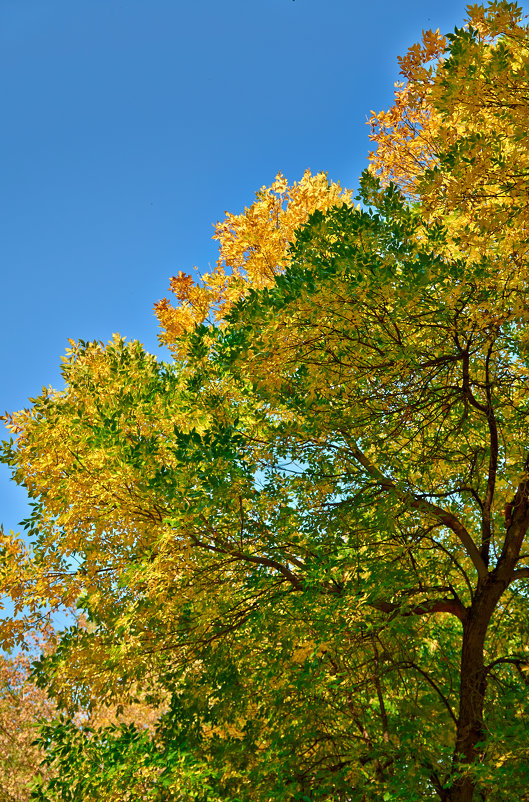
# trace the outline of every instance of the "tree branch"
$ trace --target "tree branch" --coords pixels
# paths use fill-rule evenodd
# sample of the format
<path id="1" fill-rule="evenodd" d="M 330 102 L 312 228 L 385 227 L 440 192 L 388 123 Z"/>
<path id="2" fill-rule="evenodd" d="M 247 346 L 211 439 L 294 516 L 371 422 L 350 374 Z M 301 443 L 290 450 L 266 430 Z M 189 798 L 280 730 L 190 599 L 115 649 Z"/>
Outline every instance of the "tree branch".
<path id="1" fill-rule="evenodd" d="M 518 668 L 522 666 L 529 666 L 529 660 L 522 658 L 517 658 L 514 657 L 510 658 L 499 658 L 493 661 L 483 669 L 486 675 L 491 669 L 497 665 L 504 664 L 513 664 Z"/>
<path id="2" fill-rule="evenodd" d="M 417 664 L 412 661 L 408 661 L 404 663 L 399 663 L 400 666 L 413 668 L 420 673 L 437 693 L 445 706 L 456 727 L 457 725 L 457 718 L 453 711 L 447 698 L 440 689 L 435 681 L 431 678 L 427 672 L 420 668 Z"/>
<path id="3" fill-rule="evenodd" d="M 518 572 L 514 570 L 519 558 L 524 538 L 529 526 L 529 453 L 524 462 L 522 476 L 511 504 L 511 519 L 508 526 L 502 550 L 495 569 L 496 576 L 507 585 L 515 578 L 522 578 L 526 576 L 526 568 L 522 567 Z"/>
<path id="4" fill-rule="evenodd" d="M 398 499 L 406 503 L 413 509 L 417 509 L 435 518 L 454 532 L 464 547 L 478 573 L 479 578 L 485 580 L 488 576 L 487 567 L 479 551 L 467 530 L 457 517 L 450 512 L 421 498 L 409 491 L 400 488 L 390 479 L 383 474 L 354 443 L 352 450 L 353 455 L 372 477 L 376 479 L 383 490 L 394 492 Z"/>
<path id="5" fill-rule="evenodd" d="M 277 571 L 285 577 L 292 585 L 297 592 L 303 589 L 303 582 L 285 566 L 278 561 L 265 557 L 261 557 L 247 554 L 226 542 L 213 532 L 213 541 L 220 544 L 220 546 L 205 542 L 192 533 L 191 537 L 194 545 L 201 548 L 218 553 L 229 555 L 244 562 L 248 562 L 270 568 Z"/>
<path id="6" fill-rule="evenodd" d="M 487 399 L 486 410 L 486 414 L 489 431 L 490 449 L 488 472 L 487 486 L 482 508 L 482 539 L 481 556 L 488 567 L 490 556 L 491 524 L 491 507 L 494 494 L 497 470 L 498 450 L 498 434 L 496 421 L 492 404 L 490 373 L 490 360 L 492 352 L 493 344 L 490 344 L 487 353 L 485 364 L 486 397 Z"/>
<path id="7" fill-rule="evenodd" d="M 529 578 L 529 567 L 524 567 L 515 571 L 514 572 L 511 579 L 511 582 L 522 578 Z"/>
<path id="8" fill-rule="evenodd" d="M 458 600 L 453 599 L 444 598 L 440 599 L 422 602 L 410 608 L 404 610 L 402 614 L 406 616 L 413 615 L 427 615 L 440 612 L 444 612 L 452 614 L 459 618 L 462 622 L 466 619 L 467 613 L 465 608 Z M 403 606 L 396 603 L 378 600 L 369 602 L 370 606 L 383 612 L 389 613 L 401 610 Z"/>

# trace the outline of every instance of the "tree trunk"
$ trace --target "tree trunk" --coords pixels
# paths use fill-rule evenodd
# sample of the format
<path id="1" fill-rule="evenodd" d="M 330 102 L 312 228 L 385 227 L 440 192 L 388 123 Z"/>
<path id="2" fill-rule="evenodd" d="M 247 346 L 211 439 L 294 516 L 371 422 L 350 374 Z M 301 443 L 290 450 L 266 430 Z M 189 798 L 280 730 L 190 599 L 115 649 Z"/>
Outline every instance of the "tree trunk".
<path id="1" fill-rule="evenodd" d="M 460 689 L 460 703 L 454 754 L 454 770 L 458 763 L 460 772 L 463 764 L 470 766 L 479 758 L 479 752 L 476 745 L 484 739 L 483 720 L 483 713 L 486 684 L 484 668 L 484 643 L 488 620 L 484 625 L 479 621 L 471 620 L 464 623 L 461 662 Z M 472 802 L 475 785 L 474 779 L 470 773 L 466 773 L 454 781 L 449 798 L 451 802 Z"/>
<path id="2" fill-rule="evenodd" d="M 463 636 L 461 657 L 459 711 L 453 761 L 453 770 L 463 775 L 455 779 L 448 798 L 452 802 L 473 802 L 476 784 L 470 767 L 479 759 L 481 749 L 476 746 L 485 740 L 484 721 L 484 703 L 487 682 L 484 661 L 484 646 L 489 623 L 492 615 L 505 586 L 491 577 L 478 590 L 463 625 Z M 471 771 L 464 771 L 467 765 Z"/>

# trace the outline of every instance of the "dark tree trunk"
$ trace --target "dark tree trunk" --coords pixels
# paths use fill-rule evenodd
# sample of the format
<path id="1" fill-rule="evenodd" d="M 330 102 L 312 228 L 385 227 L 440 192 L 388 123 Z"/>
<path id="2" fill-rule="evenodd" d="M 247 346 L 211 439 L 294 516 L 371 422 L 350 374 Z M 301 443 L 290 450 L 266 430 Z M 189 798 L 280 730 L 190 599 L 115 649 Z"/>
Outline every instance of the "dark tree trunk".
<path id="1" fill-rule="evenodd" d="M 466 766 L 470 767 L 479 759 L 481 748 L 477 746 L 485 740 L 484 721 L 484 705 L 486 689 L 486 675 L 484 661 L 484 646 L 489 622 L 504 588 L 504 584 L 489 578 L 478 590 L 463 626 L 463 635 L 461 659 L 459 711 L 453 762 L 454 771 L 463 772 L 461 777 L 455 779 L 448 798 L 452 802 L 474 802 L 475 781 L 471 771 L 464 771 Z"/>
<path id="2" fill-rule="evenodd" d="M 464 625 L 461 661 L 460 694 L 460 704 L 454 755 L 454 769 L 459 762 L 471 766 L 479 757 L 477 746 L 484 739 L 483 714 L 486 683 L 484 668 L 484 644 L 486 629 L 471 621 Z M 454 782 L 449 798 L 451 802 L 472 802 L 475 784 L 471 774 L 466 774 Z"/>

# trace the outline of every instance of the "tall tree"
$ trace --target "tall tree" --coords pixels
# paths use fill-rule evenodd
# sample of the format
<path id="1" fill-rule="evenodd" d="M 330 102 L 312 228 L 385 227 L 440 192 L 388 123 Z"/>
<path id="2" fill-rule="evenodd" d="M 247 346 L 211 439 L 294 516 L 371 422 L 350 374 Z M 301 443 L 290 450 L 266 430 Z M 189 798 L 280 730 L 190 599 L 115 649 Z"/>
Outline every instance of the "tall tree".
<path id="1" fill-rule="evenodd" d="M 403 63 L 410 83 L 393 118 L 378 118 L 379 161 L 402 185 L 383 188 L 372 174 L 363 175 L 359 207 L 316 176 L 316 199 L 299 215 L 276 210 L 288 188 L 278 182 L 239 218 L 227 218 L 219 271 L 236 270 L 196 286 L 182 274 L 172 283 L 182 310 L 164 302 L 157 311 L 176 361 L 161 364 L 137 343 L 72 343 L 63 365 L 64 391 L 44 390 L 30 409 L 8 418 L 17 440 L 5 446 L 4 457 L 35 502 L 27 526 L 35 541 L 31 552 L 15 537 L 4 537 L 3 587 L 30 616 L 45 604 L 77 604 L 88 616 L 88 626 L 65 632 L 56 653 L 42 659 L 36 675 L 62 706 L 129 703 L 141 692 L 155 705 L 170 700 L 151 736 L 133 726 L 86 731 L 73 721 L 60 720 L 42 735 L 55 776 L 39 799 L 124 799 L 163 800 L 441 800 L 454 802 L 527 800 L 529 630 L 527 612 L 529 497 L 528 413 L 529 409 L 528 297 L 521 202 L 522 183 L 508 184 L 515 163 L 497 159 L 491 120 L 502 119 L 501 151 L 510 154 L 518 135 L 509 99 L 499 114 L 485 91 L 495 71 L 504 71 L 505 96 L 522 98 L 528 36 L 515 5 L 494 3 L 469 9 L 474 27 L 454 33 L 441 60 L 442 40 L 432 33 Z M 473 171 L 465 177 L 462 166 L 475 143 L 474 116 L 450 128 L 451 97 L 481 102 L 487 181 L 501 188 L 492 202 Z M 3 631 L 7 643 L 20 638 L 24 623 L 8 620 Z M 400 133 L 411 118 L 420 120 L 422 143 Z M 498 222 L 510 204 L 506 237 L 499 236 Z M 389 154 L 423 148 L 401 163 Z M 273 248 L 272 271 L 262 254 Z"/>

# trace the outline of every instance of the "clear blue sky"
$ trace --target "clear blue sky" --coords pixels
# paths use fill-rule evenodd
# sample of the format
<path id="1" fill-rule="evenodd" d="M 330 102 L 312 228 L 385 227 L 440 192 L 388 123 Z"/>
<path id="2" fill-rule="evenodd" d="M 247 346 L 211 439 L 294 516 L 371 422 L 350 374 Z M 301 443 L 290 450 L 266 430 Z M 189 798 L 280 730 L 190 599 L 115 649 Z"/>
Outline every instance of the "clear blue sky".
<path id="1" fill-rule="evenodd" d="M 0 72 L 2 85 L 0 250 L 2 285 L 0 410 L 20 409 L 45 385 L 60 386 L 59 361 L 69 338 L 108 340 L 114 332 L 140 340 L 157 353 L 157 326 L 151 307 L 166 294 L 169 277 L 180 270 L 205 269 L 217 259 L 212 226 L 226 211 L 239 212 L 252 201 L 255 190 L 271 182 L 280 169 L 293 182 L 307 169 L 328 171 L 329 178 L 355 188 L 369 150 L 366 116 L 391 104 L 394 81 L 398 79 L 397 60 L 427 27 L 447 32 L 463 22 L 465 3 L 451 0 L 187 0 L 0 0 Z M 26 515 L 25 494 L 10 481 L 5 466 L 0 466 L 0 519 L 9 531 Z"/>

